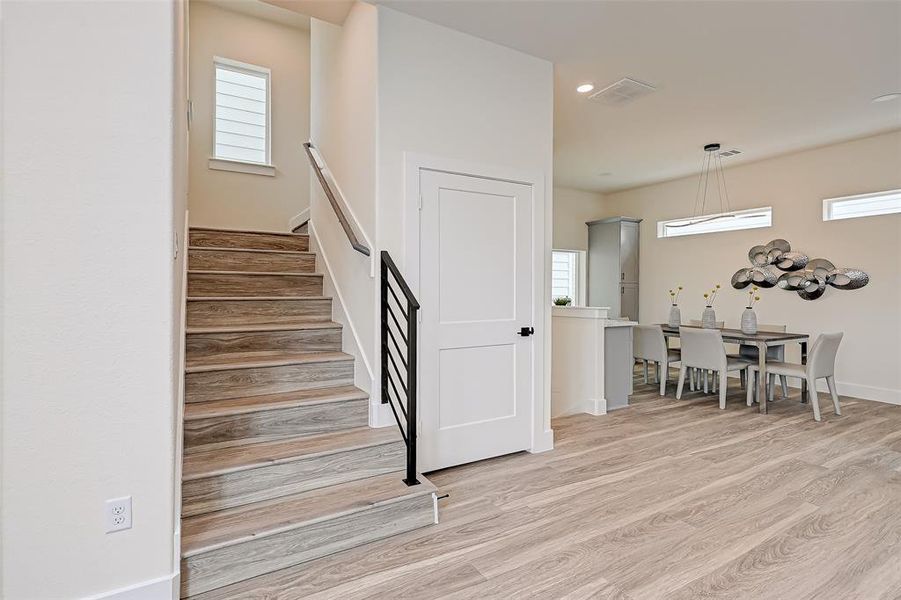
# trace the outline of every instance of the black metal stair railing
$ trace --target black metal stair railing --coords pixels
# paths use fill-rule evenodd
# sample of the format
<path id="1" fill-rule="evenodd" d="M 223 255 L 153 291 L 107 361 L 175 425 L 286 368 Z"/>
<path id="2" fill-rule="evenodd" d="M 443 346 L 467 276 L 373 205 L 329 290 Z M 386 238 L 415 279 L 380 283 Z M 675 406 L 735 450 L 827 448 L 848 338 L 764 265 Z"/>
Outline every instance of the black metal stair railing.
<path id="1" fill-rule="evenodd" d="M 406 445 L 406 475 L 404 482 L 409 486 L 418 485 L 416 457 L 417 431 L 417 331 L 419 304 L 388 252 L 380 251 L 381 273 L 380 284 L 381 306 L 381 402 L 390 406 Z"/>

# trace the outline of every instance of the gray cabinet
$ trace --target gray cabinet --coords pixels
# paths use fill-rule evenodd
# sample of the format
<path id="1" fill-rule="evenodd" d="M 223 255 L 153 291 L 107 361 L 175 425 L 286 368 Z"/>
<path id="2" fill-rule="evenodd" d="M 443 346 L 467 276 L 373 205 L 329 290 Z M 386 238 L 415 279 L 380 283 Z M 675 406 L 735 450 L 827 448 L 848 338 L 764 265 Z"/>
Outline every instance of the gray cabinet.
<path id="1" fill-rule="evenodd" d="M 639 226 L 641 219 L 626 217 L 616 217 L 587 223 L 589 230 L 589 235 L 587 271 L 588 306 L 609 306 L 611 316 L 626 317 L 633 321 L 638 321 L 639 275 Z"/>

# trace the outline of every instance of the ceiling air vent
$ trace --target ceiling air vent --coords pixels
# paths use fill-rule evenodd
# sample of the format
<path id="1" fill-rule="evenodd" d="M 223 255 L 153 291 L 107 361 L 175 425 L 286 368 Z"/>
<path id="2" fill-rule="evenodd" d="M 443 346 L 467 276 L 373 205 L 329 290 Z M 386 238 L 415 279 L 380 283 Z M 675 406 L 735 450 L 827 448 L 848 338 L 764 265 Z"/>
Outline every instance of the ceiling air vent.
<path id="1" fill-rule="evenodd" d="M 719 156 L 725 158 L 726 158 L 740 154 L 741 154 L 741 151 L 736 149 L 728 149 L 730 150 L 726 150 L 719 152 Z"/>
<path id="2" fill-rule="evenodd" d="M 623 106 L 655 91 L 655 87 L 629 78 L 624 78 L 591 95 L 590 99 L 609 106 Z"/>

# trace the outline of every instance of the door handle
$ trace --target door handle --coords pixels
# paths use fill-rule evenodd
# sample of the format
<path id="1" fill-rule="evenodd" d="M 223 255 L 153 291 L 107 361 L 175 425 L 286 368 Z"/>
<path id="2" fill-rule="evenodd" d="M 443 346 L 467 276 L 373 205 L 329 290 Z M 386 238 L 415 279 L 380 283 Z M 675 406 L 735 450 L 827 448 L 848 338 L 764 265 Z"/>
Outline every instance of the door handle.
<path id="1" fill-rule="evenodd" d="M 529 336 L 534 334 L 534 328 L 532 327 L 523 327 L 519 330 L 518 335 L 525 337 Z"/>

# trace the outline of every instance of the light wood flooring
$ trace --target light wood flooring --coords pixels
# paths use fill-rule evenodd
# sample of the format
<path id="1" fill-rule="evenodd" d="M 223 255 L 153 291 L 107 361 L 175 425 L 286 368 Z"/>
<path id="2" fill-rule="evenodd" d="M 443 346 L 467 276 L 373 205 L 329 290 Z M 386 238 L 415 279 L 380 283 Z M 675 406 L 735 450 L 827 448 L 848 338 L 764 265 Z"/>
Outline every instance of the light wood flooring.
<path id="1" fill-rule="evenodd" d="M 602 417 L 576 415 L 555 420 L 555 450 L 537 455 L 522 453 L 432 473 L 429 480 L 450 497 L 442 500 L 440 525 L 414 531 L 197 596 L 202 600 L 407 598 L 502 599 L 543 598 L 677 599 L 870 600 L 901 598 L 901 407 L 843 398 L 843 417 L 835 417 L 823 402 L 823 423 L 814 423 L 809 406 L 798 403 L 798 396 L 774 402 L 767 416 L 746 407 L 737 383 L 731 387 L 726 411 L 719 410 L 715 396 L 687 392 L 679 402 L 670 386 L 667 397 L 658 397 L 655 385 L 636 383 L 631 406 Z"/>

